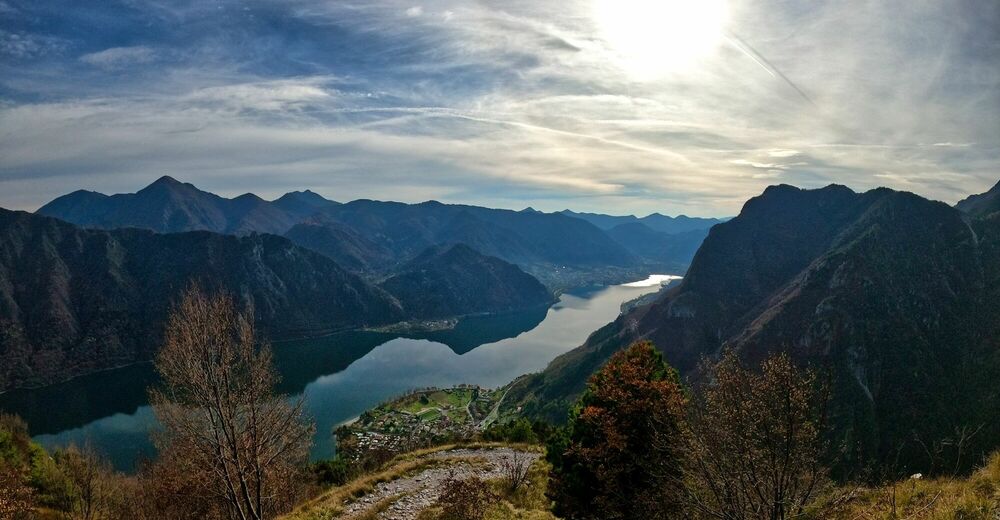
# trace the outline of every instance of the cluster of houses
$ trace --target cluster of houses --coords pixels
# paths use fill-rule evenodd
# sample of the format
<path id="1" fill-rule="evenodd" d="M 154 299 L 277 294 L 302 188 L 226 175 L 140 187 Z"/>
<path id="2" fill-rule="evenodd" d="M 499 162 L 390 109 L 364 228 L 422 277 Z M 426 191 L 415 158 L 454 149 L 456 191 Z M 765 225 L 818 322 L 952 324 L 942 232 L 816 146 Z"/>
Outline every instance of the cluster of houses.
<path id="1" fill-rule="evenodd" d="M 400 453 L 444 442 L 467 440 L 471 438 L 484 426 L 483 422 L 496 405 L 495 399 L 498 392 L 469 385 L 444 390 L 433 388 L 419 390 L 365 412 L 355 421 L 338 429 L 336 433 L 338 450 L 341 456 L 355 460 L 374 452 Z M 447 396 L 458 395 L 459 399 L 433 399 L 434 394 Z"/>

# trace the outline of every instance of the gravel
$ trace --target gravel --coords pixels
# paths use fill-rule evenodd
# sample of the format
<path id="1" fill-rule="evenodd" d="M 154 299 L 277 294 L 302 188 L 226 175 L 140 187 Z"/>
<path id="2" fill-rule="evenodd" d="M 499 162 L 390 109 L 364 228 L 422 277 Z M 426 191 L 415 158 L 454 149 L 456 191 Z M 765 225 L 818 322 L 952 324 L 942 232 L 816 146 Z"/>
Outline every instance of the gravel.
<path id="1" fill-rule="evenodd" d="M 460 459 L 449 466 L 430 468 L 412 476 L 378 484 L 372 492 L 346 506 L 342 518 L 356 517 L 370 511 L 385 500 L 392 500 L 392 504 L 376 518 L 387 520 L 414 520 L 421 511 L 437 502 L 444 483 L 450 478 L 462 480 L 474 476 L 486 480 L 502 477 L 500 461 L 516 454 L 533 462 L 539 457 L 538 453 L 519 451 L 508 448 L 490 448 L 488 449 L 458 449 L 433 453 L 426 457 L 432 459 Z"/>

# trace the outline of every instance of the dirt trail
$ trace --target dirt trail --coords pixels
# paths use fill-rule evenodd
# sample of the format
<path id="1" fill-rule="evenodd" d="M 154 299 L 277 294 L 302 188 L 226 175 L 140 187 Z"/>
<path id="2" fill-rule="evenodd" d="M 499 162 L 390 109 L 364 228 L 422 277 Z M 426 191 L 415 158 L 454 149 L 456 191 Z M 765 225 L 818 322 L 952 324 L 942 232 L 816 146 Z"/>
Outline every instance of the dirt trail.
<path id="1" fill-rule="evenodd" d="M 459 459 L 454 463 L 446 466 L 427 469 L 415 475 L 379 484 L 375 487 L 374 491 L 346 506 L 340 518 L 348 519 L 358 517 L 373 510 L 386 501 L 392 501 L 391 505 L 376 518 L 387 520 L 412 520 L 424 509 L 434 504 L 439 496 L 444 482 L 450 477 L 461 479 L 477 476 L 483 479 L 493 479 L 501 477 L 501 460 L 516 455 L 532 462 L 539 457 L 539 453 L 519 451 L 508 448 L 488 448 L 486 449 L 457 449 L 433 453 L 426 457 L 432 459 Z"/>

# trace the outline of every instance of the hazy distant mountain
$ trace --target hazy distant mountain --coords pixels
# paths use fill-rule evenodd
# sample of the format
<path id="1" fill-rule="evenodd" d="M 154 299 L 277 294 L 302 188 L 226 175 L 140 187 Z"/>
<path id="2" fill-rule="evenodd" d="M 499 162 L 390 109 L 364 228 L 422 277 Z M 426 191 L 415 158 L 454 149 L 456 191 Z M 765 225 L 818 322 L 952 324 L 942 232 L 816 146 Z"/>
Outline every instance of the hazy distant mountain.
<path id="1" fill-rule="evenodd" d="M 987 192 L 981 194 L 973 195 L 957 203 L 955 207 L 965 213 L 975 216 L 986 216 L 996 212 L 1000 212 L 1000 183 L 998 183 Z"/>
<path id="2" fill-rule="evenodd" d="M 105 195 L 93 192 L 79 191 L 60 197 L 39 209 L 37 213 L 58 218 L 84 227 L 107 229 L 133 227 L 161 232 L 176 232 L 202 230 L 231 234 L 246 234 L 250 232 L 284 233 L 297 222 L 325 208 L 337 205 L 311 192 L 292 192 L 273 202 L 266 201 L 252 194 L 246 194 L 230 200 L 201 190 L 190 184 L 180 182 L 165 175 L 145 188 L 133 194 Z"/>
<path id="3" fill-rule="evenodd" d="M 605 231 L 611 238 L 638 256 L 664 267 L 664 270 L 672 272 L 684 272 L 698 248 L 708 234 L 710 228 L 705 228 L 672 234 L 655 231 L 645 224 L 636 221 L 615 226 Z"/>
<path id="4" fill-rule="evenodd" d="M 443 204 L 433 201 L 417 204 L 357 200 L 324 211 L 324 216 L 390 251 L 400 265 L 414 258 L 429 247 L 444 244 L 464 243 L 482 254 L 496 257 L 516 265 L 535 276 L 550 287 L 566 287 L 565 273 L 584 272 L 591 283 L 598 276 L 624 277 L 621 273 L 642 266 L 644 261 L 613 240 L 598 228 L 584 221 L 558 214 L 491 209 L 471 206 Z"/>
<path id="5" fill-rule="evenodd" d="M 329 200 L 307 189 L 303 191 L 296 191 L 287 193 L 272 202 L 273 206 L 297 218 L 301 219 L 313 216 L 323 210 L 340 204 L 341 203 Z"/>
<path id="6" fill-rule="evenodd" d="M 545 305 L 553 300 L 552 294 L 536 279 L 513 265 L 497 258 L 484 255 L 463 244 L 447 246 L 433 246 L 402 268 L 400 273 L 383 282 L 381 286 L 398 299 L 407 314 L 419 318 L 439 318 L 466 314 L 503 312 Z"/>
<path id="7" fill-rule="evenodd" d="M 257 235 L 243 238 L 200 232 L 161 235 L 138 229 L 110 231 L 84 230 L 55 219 L 27 213 L 0 210 L 0 331 L 0 389 L 26 385 L 35 385 L 150 358 L 157 345 L 168 304 L 194 279 L 208 289 L 222 288 L 246 300 L 252 300 L 262 327 L 270 334 L 283 335 L 311 333 L 398 321 L 404 316 L 394 298 L 343 270 L 330 259 L 273 235 Z"/>
<path id="8" fill-rule="evenodd" d="M 683 215 L 672 217 L 656 213 L 640 218 L 633 215 L 623 216 L 616 216 L 592 213 L 578 213 L 567 209 L 560 212 L 565 215 L 585 220 L 602 229 L 607 230 L 625 224 L 641 223 L 645 225 L 654 231 L 671 234 L 707 229 L 716 224 L 723 222 L 723 219 L 711 218 L 690 217 Z"/>
<path id="9" fill-rule="evenodd" d="M 508 398 L 510 406 L 523 405 L 527 413 L 561 420 L 571 399 L 582 390 L 586 378 L 616 350 L 641 337 L 654 341 L 671 364 L 690 377 L 703 356 L 717 356 L 722 349 L 735 349 L 748 360 L 760 360 L 770 352 L 784 350 L 800 361 L 831 370 L 834 394 L 833 420 L 839 440 L 849 442 L 847 464 L 861 465 L 874 456 L 888 457 L 900 450 L 904 460 L 917 461 L 926 454 L 919 442 L 930 444 L 955 435 L 956 428 L 984 429 L 964 447 L 964 464 L 972 464 L 1000 440 L 1000 395 L 993 390 L 1000 372 L 1000 219 L 996 214 L 966 224 L 961 213 L 944 204 L 884 188 L 860 194 L 838 185 L 811 191 L 776 185 L 747 203 L 738 217 L 712 228 L 681 284 L 653 304 L 638 307 L 592 335 L 585 345 L 553 361 L 545 371 L 515 388 Z"/>

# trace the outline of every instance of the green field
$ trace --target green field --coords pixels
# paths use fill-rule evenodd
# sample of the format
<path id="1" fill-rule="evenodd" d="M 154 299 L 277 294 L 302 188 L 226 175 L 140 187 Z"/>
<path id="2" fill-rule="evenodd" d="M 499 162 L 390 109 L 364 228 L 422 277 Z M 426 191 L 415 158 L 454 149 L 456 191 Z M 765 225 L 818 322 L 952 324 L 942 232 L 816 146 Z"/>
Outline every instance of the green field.
<path id="1" fill-rule="evenodd" d="M 439 409 L 433 408 L 424 411 L 418 415 L 419 419 L 423 422 L 430 422 L 435 420 L 441 417 L 441 413 Z"/>
<path id="2" fill-rule="evenodd" d="M 476 390 L 461 388 L 456 389 L 436 390 L 407 396 L 387 406 L 387 410 L 395 410 L 414 414 L 418 414 L 429 408 L 456 408 L 464 410 L 472 400 Z"/>

